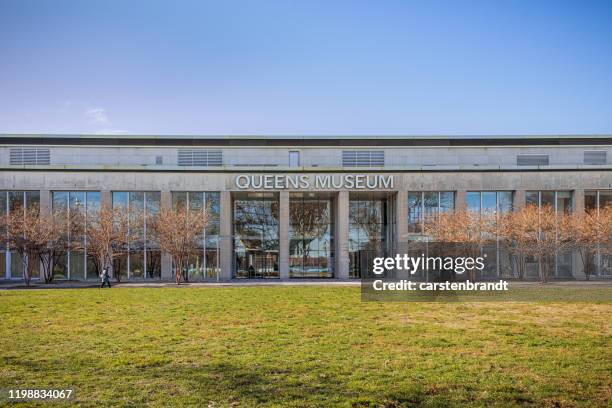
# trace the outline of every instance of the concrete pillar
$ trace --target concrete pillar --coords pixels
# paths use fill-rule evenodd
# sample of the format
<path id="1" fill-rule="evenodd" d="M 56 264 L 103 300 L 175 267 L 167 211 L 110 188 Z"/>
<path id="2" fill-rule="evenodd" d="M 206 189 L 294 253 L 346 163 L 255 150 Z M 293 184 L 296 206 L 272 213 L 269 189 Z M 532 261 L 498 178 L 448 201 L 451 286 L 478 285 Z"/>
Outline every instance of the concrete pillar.
<path id="1" fill-rule="evenodd" d="M 40 200 L 39 207 L 41 216 L 42 215 L 48 215 L 51 213 L 52 209 L 52 205 L 51 192 L 48 190 L 42 190 L 39 192 L 40 196 Z"/>
<path id="2" fill-rule="evenodd" d="M 585 207 L 585 191 L 582 189 L 576 189 L 573 193 L 573 210 L 574 212 L 579 214 L 584 213 Z"/>
<path id="3" fill-rule="evenodd" d="M 524 208 L 526 201 L 526 197 L 525 190 L 515 190 L 513 196 L 513 210 L 516 211 L 520 210 L 520 209 Z"/>
<path id="4" fill-rule="evenodd" d="M 396 195 L 395 202 L 395 214 L 394 214 L 396 226 L 396 236 L 394 237 L 396 245 L 397 250 L 404 250 L 402 244 L 408 241 L 408 191 L 398 191 Z"/>
<path id="5" fill-rule="evenodd" d="M 455 209 L 458 211 L 462 211 L 467 210 L 466 193 L 468 193 L 464 190 L 457 190 L 456 192 L 455 205 Z"/>
<path id="6" fill-rule="evenodd" d="M 348 249 L 349 227 L 349 195 L 348 191 L 339 191 L 336 201 L 335 222 L 336 268 L 335 273 L 337 279 L 349 279 L 349 254 Z"/>
<path id="7" fill-rule="evenodd" d="M 396 254 L 402 254 L 407 253 L 408 249 L 408 191 L 398 191 L 395 200 L 395 215 L 394 213 L 396 227 L 396 231 L 394 239 L 395 243 L 395 248 L 394 253 L 388 255 L 393 256 Z M 409 275 L 408 271 L 397 271 L 396 277 L 402 279 L 407 279 Z"/>
<path id="8" fill-rule="evenodd" d="M 172 270 L 172 258 L 170 254 L 166 252 L 162 252 L 161 257 L 161 279 L 173 279 Z M 161 191 L 161 200 L 160 205 L 162 209 L 168 209 L 172 208 L 172 196 L 170 191 Z"/>
<path id="9" fill-rule="evenodd" d="M 231 280 L 233 275 L 233 247 L 232 224 L 232 206 L 231 193 L 228 191 L 222 191 L 220 194 L 220 235 L 219 239 L 220 273 L 219 279 L 224 281 Z"/>
<path id="10" fill-rule="evenodd" d="M 279 195 L 279 267 L 280 279 L 289 279 L 289 191 L 281 191 Z"/>
<path id="11" fill-rule="evenodd" d="M 107 190 L 102 190 L 101 193 L 101 205 L 104 206 L 108 206 L 108 207 L 112 206 L 112 195 L 111 191 Z"/>

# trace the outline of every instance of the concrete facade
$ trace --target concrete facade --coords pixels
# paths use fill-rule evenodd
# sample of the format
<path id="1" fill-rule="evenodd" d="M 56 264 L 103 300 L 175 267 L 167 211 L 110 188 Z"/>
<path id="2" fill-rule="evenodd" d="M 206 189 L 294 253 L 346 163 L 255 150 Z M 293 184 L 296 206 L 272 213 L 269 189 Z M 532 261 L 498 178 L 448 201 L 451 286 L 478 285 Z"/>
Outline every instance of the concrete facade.
<path id="1" fill-rule="evenodd" d="M 387 146 L 395 141 L 406 142 L 400 138 L 383 139 L 383 147 L 372 146 L 362 139 L 331 139 L 304 138 L 296 139 L 297 146 L 291 146 L 291 139 L 281 139 L 285 147 L 261 147 L 261 139 L 253 138 L 239 146 L 227 146 L 228 139 L 203 138 L 207 146 L 180 145 L 173 137 L 141 138 L 138 146 L 103 146 L 94 144 L 86 137 L 61 144 L 46 144 L 35 138 L 29 144 L 20 145 L 17 138 L 0 137 L 0 191 L 39 191 L 42 211 L 51 211 L 52 191 L 101 191 L 102 203 L 110 203 L 112 191 L 148 191 L 161 193 L 161 207 L 171 207 L 173 192 L 194 191 L 220 192 L 220 221 L 218 254 L 220 270 L 218 280 L 231 280 L 234 276 L 233 198 L 235 193 L 246 191 L 235 184 L 237 177 L 247 174 L 301 176 L 310 182 L 308 188 L 273 188 L 264 190 L 277 193 L 279 198 L 279 279 L 289 279 L 289 205 L 291 192 L 325 191 L 334 194 L 334 277 L 340 279 L 349 278 L 349 203 L 352 193 L 373 190 L 365 188 L 316 188 L 315 178 L 320 175 L 382 175 L 393 179 L 393 187 L 375 189 L 392 197 L 394 226 L 393 248 L 399 248 L 408 241 L 408 192 L 433 191 L 451 191 L 455 193 L 455 209 L 466 208 L 466 193 L 472 191 L 512 191 L 514 208 L 521 208 L 525 202 L 525 192 L 533 190 L 572 191 L 574 210 L 584 211 L 584 190 L 612 190 L 612 137 L 574 137 L 549 146 L 550 139 L 542 136 L 540 145 L 523 145 L 512 139 L 503 143 L 496 139 L 475 138 L 472 146 L 420 146 L 415 138 L 415 146 Z M 176 151 L 183 148 L 196 149 L 221 149 L 223 153 L 223 167 L 177 166 Z M 385 150 L 384 166 L 342 167 L 342 155 L 344 150 Z M 51 160 L 50 165 L 28 164 L 11 164 L 9 150 L 18 146 L 50 148 Z M 516 155 L 537 153 L 550 155 L 549 166 L 518 166 Z M 606 164 L 585 165 L 583 152 L 591 150 L 607 151 Z M 172 261 L 166 253 L 161 256 L 161 278 L 172 278 Z M 288 167 L 288 151 L 301 151 L 301 167 Z M 40 136 L 45 142 L 54 141 L 52 136 Z M 427 145 L 432 139 L 423 139 Z"/>

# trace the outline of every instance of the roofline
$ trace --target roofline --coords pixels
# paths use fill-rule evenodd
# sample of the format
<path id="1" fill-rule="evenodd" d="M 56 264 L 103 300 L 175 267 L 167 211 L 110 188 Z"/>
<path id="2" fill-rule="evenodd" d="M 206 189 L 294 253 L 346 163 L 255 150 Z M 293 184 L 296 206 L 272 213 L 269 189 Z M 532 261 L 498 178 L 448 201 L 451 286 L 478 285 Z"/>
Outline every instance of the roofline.
<path id="1" fill-rule="evenodd" d="M 553 135 L 460 135 L 453 136 L 433 135 L 269 135 L 130 135 L 66 134 L 0 134 L 0 144 L 41 145 L 125 146 L 253 146 L 272 147 L 279 146 L 319 146 L 323 147 L 344 146 L 380 147 L 389 146 L 543 146 L 594 145 L 612 145 L 612 134 L 575 134 Z"/>

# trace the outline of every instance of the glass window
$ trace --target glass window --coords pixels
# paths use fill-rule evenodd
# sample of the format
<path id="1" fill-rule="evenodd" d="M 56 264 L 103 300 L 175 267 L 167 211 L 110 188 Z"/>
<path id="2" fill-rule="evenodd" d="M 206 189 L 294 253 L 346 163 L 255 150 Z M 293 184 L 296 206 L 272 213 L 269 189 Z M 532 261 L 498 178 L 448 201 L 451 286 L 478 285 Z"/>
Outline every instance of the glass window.
<path id="1" fill-rule="evenodd" d="M 298 151 L 290 151 L 289 154 L 289 167 L 299 167 L 300 165 L 300 152 Z"/>
<path id="2" fill-rule="evenodd" d="M 468 210 L 471 211 L 475 212 L 480 213 L 481 207 L 481 197 L 480 192 L 467 192 L 466 195 L 466 201 Z"/>
<path id="3" fill-rule="evenodd" d="M 454 192 L 408 192 L 408 232 L 422 234 L 424 218 L 435 216 L 441 212 L 445 212 L 454 210 L 455 204 L 455 196 Z"/>
<path id="4" fill-rule="evenodd" d="M 289 273 L 291 278 L 333 278 L 334 253 L 333 246 L 333 199 L 329 193 L 291 193 L 289 207 L 290 226 L 289 235 L 290 240 L 289 249 Z"/>
<path id="5" fill-rule="evenodd" d="M 279 208 L 278 195 L 274 193 L 237 193 L 234 198 L 234 240 L 235 262 L 235 276 L 239 278 L 279 278 L 278 258 L 279 248 Z"/>
<path id="6" fill-rule="evenodd" d="M 389 201 L 386 195 L 375 193 L 352 193 L 349 197 L 349 277 L 358 278 L 370 270 L 373 258 L 386 254 L 387 250 L 388 207 Z"/>
<path id="7" fill-rule="evenodd" d="M 0 191 L 0 216 L 4 216 L 8 213 L 18 212 L 22 212 L 27 208 L 34 208 L 38 207 L 40 200 L 40 195 L 38 191 Z M 15 279 L 23 277 L 23 261 L 18 253 L 14 251 L 8 251 L 4 242 L 0 243 L 0 251 L 6 251 L 0 261 L 4 262 L 0 268 L 0 278 L 6 277 Z M 37 262 L 34 262 L 31 278 L 36 279 L 40 277 L 40 270 Z M 8 265 L 8 270 L 5 269 Z"/>
<path id="8" fill-rule="evenodd" d="M 113 208 L 120 208 L 128 213 L 128 217 L 130 221 L 139 219 L 144 222 L 139 223 L 130 224 L 130 228 L 137 228 L 133 225 L 138 225 L 138 230 L 132 232 L 138 237 L 129 242 L 129 254 L 121 257 L 115 261 L 114 271 L 129 279 L 159 278 L 161 275 L 158 271 L 161 260 L 158 246 L 151 237 L 152 232 L 148 226 L 150 221 L 159 211 L 161 203 L 161 192 L 137 191 L 119 191 L 112 193 L 112 198 Z M 155 269 L 149 271 L 149 266 Z"/>
<path id="9" fill-rule="evenodd" d="M 184 275 L 188 280 L 209 279 L 218 278 L 219 268 L 218 256 L 219 246 L 220 208 L 220 192 L 178 192 L 172 192 L 173 208 L 185 207 L 197 211 L 209 210 L 209 221 L 202 234 L 201 253 L 190 257 Z"/>
<path id="10" fill-rule="evenodd" d="M 572 212 L 572 196 L 571 191 L 526 191 L 526 203 L 541 206 L 550 206 L 558 212 Z"/>
<path id="11" fill-rule="evenodd" d="M 600 190 L 599 193 L 599 208 L 604 208 L 608 206 L 612 206 L 612 190 Z"/>
<path id="12" fill-rule="evenodd" d="M 598 191 L 594 190 L 586 190 L 585 193 L 585 210 L 589 211 L 590 210 L 596 210 L 598 207 Z"/>
<path id="13" fill-rule="evenodd" d="M 101 196 L 100 192 L 69 191 L 53 191 L 51 200 L 53 213 L 71 217 L 80 214 L 85 218 L 85 222 L 93 217 L 95 217 L 100 208 Z M 99 275 L 96 264 L 86 252 L 82 251 L 69 251 L 66 255 L 61 257 L 54 269 L 54 277 L 58 279 L 98 279 Z M 79 238 L 85 243 L 86 236 L 83 236 Z M 70 232 L 66 230 L 66 235 Z"/>

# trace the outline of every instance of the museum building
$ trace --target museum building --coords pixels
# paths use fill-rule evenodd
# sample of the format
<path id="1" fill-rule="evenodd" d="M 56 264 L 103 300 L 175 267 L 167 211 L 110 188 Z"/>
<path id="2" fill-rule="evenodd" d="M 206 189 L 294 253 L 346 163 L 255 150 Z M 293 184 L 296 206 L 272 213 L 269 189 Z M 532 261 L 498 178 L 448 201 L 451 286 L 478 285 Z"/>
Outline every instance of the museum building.
<path id="1" fill-rule="evenodd" d="M 186 272 L 190 280 L 225 281 L 236 279 L 356 279 L 370 269 L 373 256 L 388 256 L 404 250 L 423 237 L 423 220 L 432 214 L 456 210 L 508 212 L 528 204 L 551 205 L 558 211 L 583 211 L 612 204 L 612 135 L 452 137 L 352 136 L 253 136 L 15 135 L 0 135 L 0 216 L 23 206 L 38 205 L 43 212 L 82 212 L 89 218 L 104 203 L 131 213 L 154 215 L 159 209 L 185 205 L 193 209 L 210 212 L 210 221 L 203 232 L 200 252 L 191 258 Z M 174 272 L 171 258 L 156 245 L 145 225 L 139 240 L 130 244 L 130 251 L 115 262 L 114 269 L 125 279 L 172 279 Z M 55 279 L 99 279 L 96 265 L 86 252 L 68 252 L 55 268 Z M 481 248 L 488 262 L 481 278 L 513 277 L 513 266 L 498 244 Z M 24 266 L 19 256 L 6 247 L 0 248 L 0 279 L 21 279 Z M 581 279 L 581 265 L 574 253 L 556 254 L 554 278 Z M 595 278 L 612 278 L 612 256 L 598 256 Z M 537 261 L 528 266 L 528 277 L 537 277 Z"/>

